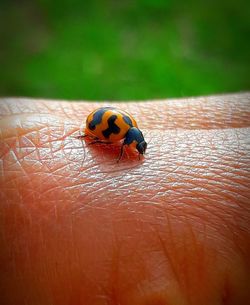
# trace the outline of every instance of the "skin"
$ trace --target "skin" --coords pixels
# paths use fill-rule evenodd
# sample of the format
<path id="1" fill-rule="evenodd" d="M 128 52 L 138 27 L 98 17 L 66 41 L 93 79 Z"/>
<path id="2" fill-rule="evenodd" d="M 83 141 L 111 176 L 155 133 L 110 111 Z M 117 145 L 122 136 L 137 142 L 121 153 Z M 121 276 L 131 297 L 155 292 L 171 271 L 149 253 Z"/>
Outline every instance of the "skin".
<path id="1" fill-rule="evenodd" d="M 42 305 L 46 304 L 61 305 L 126 305 L 247 304 L 250 298 L 250 174 L 249 170 L 250 160 L 250 94 L 245 93 L 230 95 L 138 103 L 122 103 L 116 106 L 129 112 L 134 116 L 148 143 L 146 156 L 139 162 L 136 154 L 128 150 L 120 164 L 115 163 L 121 145 L 87 145 L 87 140 L 78 140 L 79 127 L 89 113 L 101 104 L 94 103 L 76 103 L 12 98 L 0 100 L 1 154 L 0 237 L 0 292 L 2 305 Z"/>

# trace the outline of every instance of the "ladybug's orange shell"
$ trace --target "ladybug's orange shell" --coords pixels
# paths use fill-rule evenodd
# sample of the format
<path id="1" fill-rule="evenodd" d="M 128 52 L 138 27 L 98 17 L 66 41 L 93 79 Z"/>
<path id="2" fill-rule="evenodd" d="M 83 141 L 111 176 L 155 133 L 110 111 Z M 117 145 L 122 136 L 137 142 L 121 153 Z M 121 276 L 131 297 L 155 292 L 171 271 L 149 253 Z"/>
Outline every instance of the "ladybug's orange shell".
<path id="1" fill-rule="evenodd" d="M 125 111 L 110 107 L 102 107 L 89 114 L 86 121 L 86 125 L 85 134 L 86 134 L 92 137 L 95 137 L 103 141 L 114 142 L 122 140 L 125 136 L 128 130 L 132 127 L 138 128 L 137 124 L 133 117 Z"/>

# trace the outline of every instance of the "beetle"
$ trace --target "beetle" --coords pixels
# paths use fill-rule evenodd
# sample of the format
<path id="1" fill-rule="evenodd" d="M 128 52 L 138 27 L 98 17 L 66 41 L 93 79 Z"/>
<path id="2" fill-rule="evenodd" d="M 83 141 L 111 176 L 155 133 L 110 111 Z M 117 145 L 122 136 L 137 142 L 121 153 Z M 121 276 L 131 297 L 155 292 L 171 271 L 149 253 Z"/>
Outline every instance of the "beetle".
<path id="1" fill-rule="evenodd" d="M 123 155 L 125 145 L 132 149 L 132 150 L 136 149 L 138 152 L 139 160 L 141 155 L 144 155 L 147 148 L 147 144 L 142 133 L 139 129 L 136 121 L 130 114 L 123 110 L 118 109 L 114 107 L 100 107 L 89 114 L 86 120 L 86 124 L 85 128 L 84 133 L 80 138 L 89 136 L 92 140 L 92 142 L 88 144 L 102 143 L 109 144 L 117 142 L 123 140 L 119 156 L 116 162 L 119 162 Z"/>

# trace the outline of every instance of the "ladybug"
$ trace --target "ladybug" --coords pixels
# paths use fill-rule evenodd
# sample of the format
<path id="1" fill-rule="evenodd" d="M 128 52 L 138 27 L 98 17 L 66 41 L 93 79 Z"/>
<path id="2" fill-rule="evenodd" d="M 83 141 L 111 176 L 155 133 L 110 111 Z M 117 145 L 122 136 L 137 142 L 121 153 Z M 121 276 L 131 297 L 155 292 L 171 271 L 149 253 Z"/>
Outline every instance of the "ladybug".
<path id="1" fill-rule="evenodd" d="M 85 133 L 79 137 L 84 137 L 88 136 L 93 140 L 90 144 L 98 143 L 102 143 L 109 144 L 123 140 L 119 156 L 117 162 L 119 162 L 123 155 L 125 145 L 132 149 L 136 149 L 139 153 L 139 157 L 145 153 L 147 146 L 147 144 L 142 133 L 138 128 L 138 126 L 134 118 L 128 113 L 122 110 L 112 107 L 102 107 L 95 110 L 88 115 L 86 122 Z"/>

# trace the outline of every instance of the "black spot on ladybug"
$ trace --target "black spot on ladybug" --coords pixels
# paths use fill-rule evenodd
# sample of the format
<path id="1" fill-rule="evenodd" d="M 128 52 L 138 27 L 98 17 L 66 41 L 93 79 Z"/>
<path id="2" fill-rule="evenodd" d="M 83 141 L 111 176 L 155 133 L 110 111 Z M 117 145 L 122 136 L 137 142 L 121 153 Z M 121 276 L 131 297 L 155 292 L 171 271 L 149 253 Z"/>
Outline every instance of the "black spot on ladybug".
<path id="1" fill-rule="evenodd" d="M 96 126 L 97 125 L 101 123 L 102 121 L 103 116 L 106 111 L 112 109 L 111 107 L 104 107 L 106 108 L 102 108 L 98 110 L 94 113 L 93 118 L 91 122 L 89 122 L 88 127 L 91 131 L 95 130 Z"/>
<path id="2" fill-rule="evenodd" d="M 110 117 L 107 122 L 108 122 L 108 126 L 109 126 L 107 129 L 102 132 L 104 137 L 107 138 L 109 138 L 112 133 L 117 134 L 120 132 L 120 128 L 115 124 L 115 119 L 116 121 L 117 117 L 116 115 L 114 115 L 110 116 Z"/>
<path id="3" fill-rule="evenodd" d="M 133 124 L 130 118 L 128 117 L 130 116 L 123 115 L 123 119 L 125 122 L 127 124 L 131 127 L 133 127 Z"/>
<path id="4" fill-rule="evenodd" d="M 88 128 L 93 131 L 94 129 L 95 131 L 96 126 L 93 122 L 92 120 L 88 125 Z"/>

